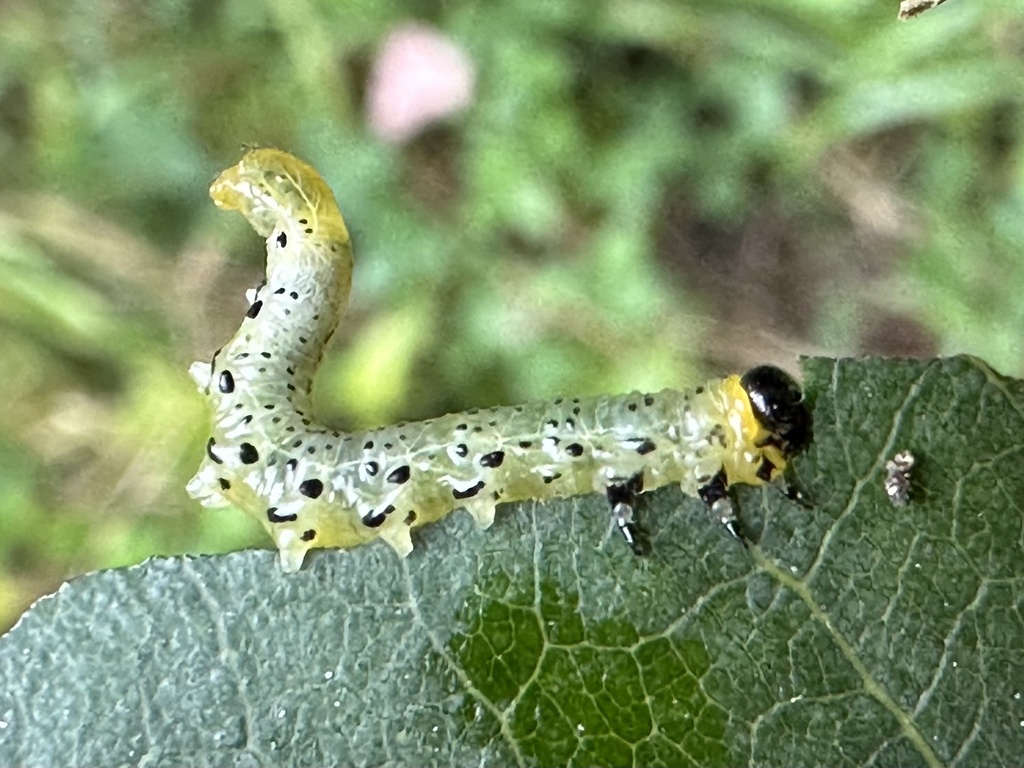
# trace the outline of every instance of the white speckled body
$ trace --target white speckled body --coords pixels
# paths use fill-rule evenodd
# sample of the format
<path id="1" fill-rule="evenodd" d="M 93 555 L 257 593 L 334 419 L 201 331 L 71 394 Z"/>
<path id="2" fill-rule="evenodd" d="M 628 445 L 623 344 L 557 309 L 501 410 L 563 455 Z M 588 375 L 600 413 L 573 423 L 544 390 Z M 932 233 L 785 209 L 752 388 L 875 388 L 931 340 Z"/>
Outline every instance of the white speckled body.
<path id="1" fill-rule="evenodd" d="M 221 207 L 240 210 L 267 241 L 267 273 L 237 334 L 215 356 L 211 364 L 196 363 L 191 371 L 214 409 L 214 429 L 205 460 L 187 490 L 209 507 L 233 503 L 257 517 L 276 540 L 285 570 L 296 570 L 310 547 L 350 547 L 381 537 L 403 556 L 412 550 L 410 530 L 465 506 L 483 526 L 492 523 L 496 503 L 600 492 L 641 475 L 643 491 L 674 482 L 691 496 L 723 470 L 729 483 L 764 483 L 763 464 L 769 459 L 776 477 L 786 459 L 768 443 L 737 375 L 692 390 L 553 401 L 483 409 L 351 435 L 323 426 L 311 414 L 310 390 L 322 352 L 335 329 L 348 297 L 352 263 L 348 234 L 330 190 L 314 170 L 283 151 L 264 149 L 252 151 L 216 181 L 210 193 Z"/>

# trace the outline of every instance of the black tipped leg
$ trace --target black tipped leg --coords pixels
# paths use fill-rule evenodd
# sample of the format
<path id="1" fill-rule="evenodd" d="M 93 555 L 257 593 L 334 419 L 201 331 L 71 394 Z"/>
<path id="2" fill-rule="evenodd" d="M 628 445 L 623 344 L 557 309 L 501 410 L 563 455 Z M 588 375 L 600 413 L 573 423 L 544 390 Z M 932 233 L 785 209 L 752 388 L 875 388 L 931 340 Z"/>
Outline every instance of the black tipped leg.
<path id="1" fill-rule="evenodd" d="M 781 489 L 787 499 L 806 509 L 812 509 L 814 506 L 807 496 L 800 488 L 796 481 L 790 465 L 786 470 L 782 478 Z"/>
<path id="2" fill-rule="evenodd" d="M 639 473 L 623 483 L 607 486 L 606 495 L 612 509 L 612 520 L 636 556 L 645 556 L 650 553 L 651 547 L 646 535 L 635 518 L 635 508 L 637 498 L 643 489 L 643 475 Z"/>
<path id="3" fill-rule="evenodd" d="M 731 536 L 748 548 L 753 541 L 747 534 L 730 497 L 725 471 L 723 470 L 717 474 L 704 486 L 699 489 L 698 493 L 707 506 L 711 517 L 725 527 Z M 780 484 L 773 483 L 789 500 L 805 508 L 813 508 L 812 504 L 796 484 L 791 472 L 787 469 Z"/>
<path id="4" fill-rule="evenodd" d="M 724 526 L 731 536 L 742 544 L 745 548 L 749 548 L 750 540 L 743 531 L 740 521 L 733 506 L 731 499 L 727 497 L 712 504 L 709 509 L 712 518 Z"/>
<path id="5" fill-rule="evenodd" d="M 711 517 L 725 527 L 730 534 L 745 547 L 749 546 L 750 541 L 743 530 L 728 492 L 727 478 L 724 470 L 721 470 L 704 486 L 698 490 L 700 497 L 708 507 Z"/>

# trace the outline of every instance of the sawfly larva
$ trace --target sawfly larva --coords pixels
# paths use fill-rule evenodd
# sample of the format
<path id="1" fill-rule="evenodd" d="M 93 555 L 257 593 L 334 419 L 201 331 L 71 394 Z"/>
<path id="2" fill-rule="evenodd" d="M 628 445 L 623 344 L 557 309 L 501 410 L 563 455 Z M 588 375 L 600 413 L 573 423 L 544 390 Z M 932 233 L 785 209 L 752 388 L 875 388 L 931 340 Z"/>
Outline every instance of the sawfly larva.
<path id="1" fill-rule="evenodd" d="M 240 211 L 267 243 L 266 280 L 254 290 L 240 330 L 208 363 L 194 363 L 190 372 L 211 404 L 215 421 L 203 461 L 187 491 L 207 506 L 236 505 L 261 521 L 277 545 L 284 571 L 296 571 L 310 547 L 353 547 L 380 537 L 404 557 L 414 548 L 409 531 L 465 507 L 483 528 L 492 524 L 497 503 L 599 492 L 608 499 L 614 520 L 636 552 L 645 548 L 632 517 L 637 494 L 671 483 L 702 499 L 734 536 L 744 540 L 728 494 L 731 484 L 759 485 L 779 478 L 791 457 L 807 446 L 811 436 L 810 414 L 797 384 L 782 370 L 766 365 L 689 390 L 587 398 L 572 398 L 477 410 L 351 434 L 320 424 L 312 413 L 310 391 L 324 348 L 337 327 L 350 290 L 352 259 L 349 235 L 331 190 L 313 168 L 279 149 L 255 149 L 220 175 L 209 191 L 218 207 Z"/>

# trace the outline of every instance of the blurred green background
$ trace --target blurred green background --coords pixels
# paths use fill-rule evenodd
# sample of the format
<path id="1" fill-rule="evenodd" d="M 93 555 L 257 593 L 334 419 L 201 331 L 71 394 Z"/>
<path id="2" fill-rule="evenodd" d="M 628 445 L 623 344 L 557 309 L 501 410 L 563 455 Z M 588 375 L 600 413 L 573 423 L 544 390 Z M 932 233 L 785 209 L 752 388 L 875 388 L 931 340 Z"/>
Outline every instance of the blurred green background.
<path id="1" fill-rule="evenodd" d="M 29 602 L 81 571 L 133 563 L 155 554 L 226 551 L 269 542 L 238 511 L 204 512 L 183 491 L 203 452 L 209 418 L 185 370 L 193 359 L 205 359 L 236 330 L 246 307 L 242 292 L 260 279 L 264 247 L 240 217 L 217 213 L 206 194 L 209 181 L 251 144 L 280 146 L 317 165 L 337 193 L 358 250 L 353 303 L 317 386 L 321 414 L 349 429 L 541 397 L 681 386 L 764 360 L 795 370 L 797 354 L 978 354 L 1009 375 L 1024 371 L 1024 4 L 1017 0 L 954 0 L 906 24 L 896 21 L 897 0 L 525 0 L 380 3 L 360 0 L 7 0 L 0 4 L 0 567 L 0 629 L 10 625 Z M 469 106 L 401 141 L 383 137 L 366 120 L 382 43 L 411 20 L 427 25 L 459 49 L 476 74 Z"/>

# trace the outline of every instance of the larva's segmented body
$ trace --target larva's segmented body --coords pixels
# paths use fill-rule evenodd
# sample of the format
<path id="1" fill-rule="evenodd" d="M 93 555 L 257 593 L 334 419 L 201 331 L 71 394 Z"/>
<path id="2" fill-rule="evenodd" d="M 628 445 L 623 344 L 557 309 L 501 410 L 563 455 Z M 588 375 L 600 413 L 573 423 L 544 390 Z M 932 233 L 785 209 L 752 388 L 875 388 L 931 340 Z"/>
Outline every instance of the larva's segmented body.
<path id="1" fill-rule="evenodd" d="M 234 504 L 259 518 L 276 542 L 285 571 L 295 571 L 311 547 L 351 547 L 381 537 L 403 556 L 413 549 L 410 531 L 464 506 L 483 527 L 491 524 L 497 503 L 599 492 L 607 495 L 619 524 L 633 544 L 632 505 L 635 494 L 670 483 L 704 499 L 735 534 L 736 528 L 726 489 L 734 483 L 760 484 L 778 478 L 790 456 L 804 447 L 810 436 L 809 416 L 794 382 L 776 368 L 763 367 L 692 390 L 553 401 L 472 411 L 350 435 L 318 424 L 311 415 L 310 390 L 321 353 L 336 327 L 349 292 L 352 262 L 348 233 L 331 192 L 313 168 L 277 149 L 252 150 L 216 180 L 210 194 L 220 207 L 241 211 L 267 242 L 267 280 L 254 292 L 241 329 L 210 363 L 195 363 L 190 371 L 213 405 L 215 425 L 202 465 L 187 490 L 207 506 Z"/>

